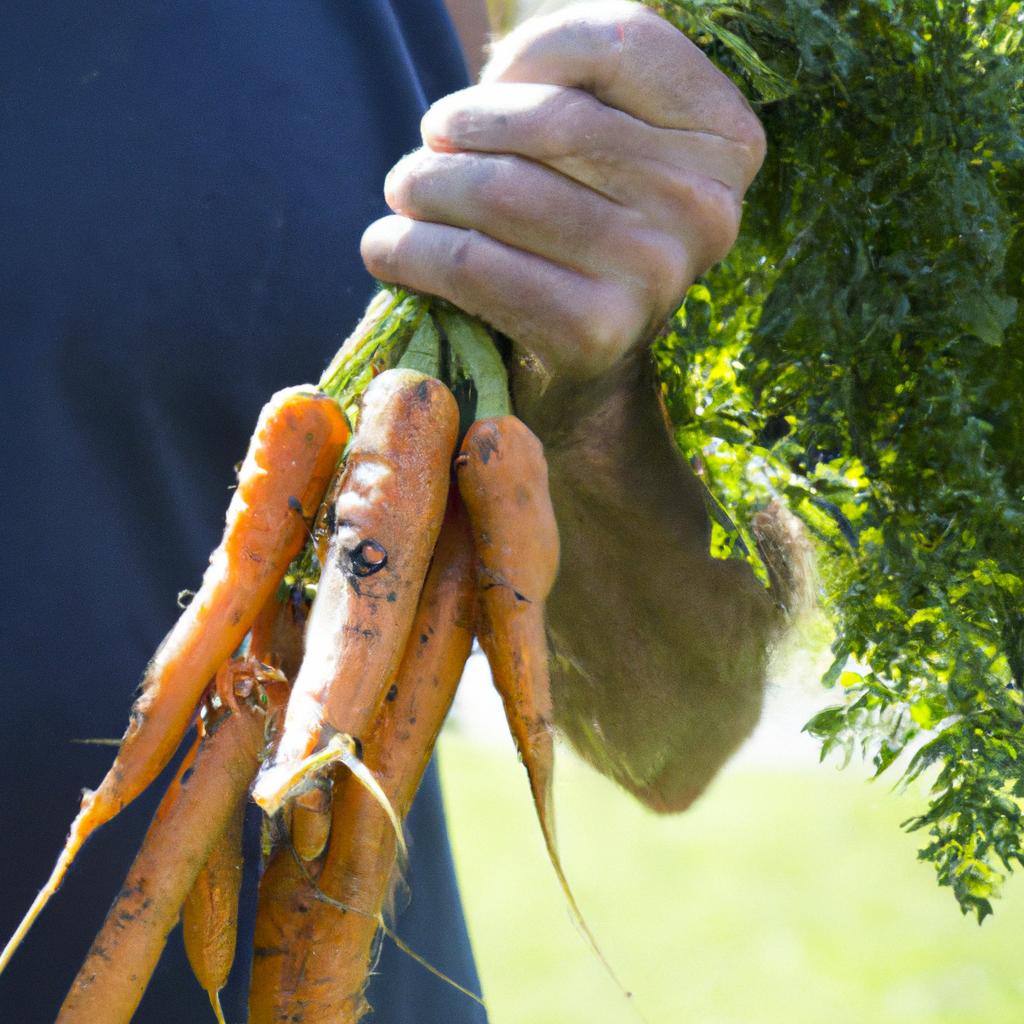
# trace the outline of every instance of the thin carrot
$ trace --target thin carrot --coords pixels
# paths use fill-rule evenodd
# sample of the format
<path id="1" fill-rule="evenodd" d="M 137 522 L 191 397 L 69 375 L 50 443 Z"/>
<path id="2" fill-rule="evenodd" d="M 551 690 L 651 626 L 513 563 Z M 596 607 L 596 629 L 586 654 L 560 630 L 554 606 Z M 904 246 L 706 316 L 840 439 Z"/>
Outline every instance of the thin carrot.
<path id="1" fill-rule="evenodd" d="M 476 421 L 467 432 L 455 463 L 459 491 L 468 511 L 475 544 L 481 609 L 478 637 L 490 665 L 495 685 L 501 696 L 509 725 L 528 775 L 536 811 L 552 865 L 575 917 L 589 936 L 563 870 L 557 850 L 552 795 L 554 747 L 544 604 L 557 575 L 559 552 L 558 531 L 549 493 L 547 466 L 540 440 L 517 418 L 511 415 Z"/>
<path id="2" fill-rule="evenodd" d="M 459 491 L 469 513 L 475 543 L 481 607 L 479 639 L 489 661 L 518 748 L 526 768 L 545 839 L 556 865 L 551 797 L 553 762 L 552 714 L 543 606 L 557 575 L 559 547 L 557 526 L 549 495 L 546 463 L 540 441 L 514 415 L 476 421 L 466 434 L 455 464 Z"/>
<path id="3" fill-rule="evenodd" d="M 288 829 L 290 815 L 286 812 L 277 819 L 264 819 L 264 866 L 259 883 L 259 906 L 254 937 L 255 964 L 260 964 L 261 950 L 281 947 L 298 940 L 304 918 L 317 899 L 313 882 L 323 863 L 315 860 L 301 866 L 289 846 Z M 275 651 L 284 651 L 281 666 L 291 678 L 301 665 L 302 643 L 301 630 L 308 613 L 308 606 L 299 602 L 299 592 L 292 590 L 284 602 L 274 601 L 261 615 L 251 634 L 250 647 L 263 657 L 275 660 Z M 251 979 L 250 1000 L 260 1002 L 258 987 L 260 975 L 256 971 Z M 281 721 L 270 732 L 271 751 L 279 740 Z M 263 1000 L 272 1000 L 272 993 L 262 993 Z"/>
<path id="4" fill-rule="evenodd" d="M 243 869 L 242 836 L 246 803 L 242 800 L 194 883 L 182 908 L 182 933 L 185 949 L 194 974 L 208 995 L 218 1022 L 224 1024 L 219 995 L 229 976 L 234 963 L 237 940 L 238 904 Z M 287 689 L 287 674 L 295 672 L 301 660 L 302 636 L 309 604 L 299 584 L 282 592 L 280 588 L 268 599 L 251 628 L 247 658 L 234 659 L 218 672 L 218 691 L 224 703 L 236 708 L 238 697 L 244 697 L 256 682 L 272 680 L 278 685 L 268 701 L 268 708 L 274 715 L 282 709 Z M 239 692 L 233 693 L 231 702 L 223 700 L 223 685 L 230 685 Z"/>
<path id="5" fill-rule="evenodd" d="M 274 813 L 295 788 L 295 765 L 313 753 L 336 732 L 362 738 L 384 698 L 399 663 L 444 512 L 449 480 L 449 466 L 458 427 L 458 408 L 449 391 L 440 382 L 412 370 L 398 369 L 379 374 L 365 391 L 354 438 L 333 510 L 333 530 L 307 629 L 305 655 L 288 704 L 283 733 L 273 764 L 262 770 L 252 796 L 267 813 Z"/>
<path id="6" fill-rule="evenodd" d="M 552 709 L 544 605 L 557 576 L 559 555 L 558 530 L 549 492 L 547 467 L 541 442 L 518 418 L 508 415 L 475 421 L 467 432 L 455 463 L 457 487 L 468 511 L 475 547 L 480 606 L 478 637 L 487 658 L 513 735 L 529 779 L 533 799 L 549 858 L 575 921 L 608 972 L 627 998 L 630 994 L 616 976 L 585 921 L 569 885 L 557 850 L 552 793 L 554 748 L 552 728 Z"/>
<path id="7" fill-rule="evenodd" d="M 363 991 L 372 962 L 375 941 L 396 866 L 394 830 L 378 803 L 351 777 L 341 777 L 336 784 L 331 841 L 314 889 L 311 880 L 300 881 L 289 905 L 291 919 L 262 892 L 257 919 L 257 946 L 250 1003 L 250 1024 L 287 1021 L 350 1023 L 359 1020 L 367 1008 Z M 475 610 L 475 586 L 472 544 L 463 512 L 453 494 L 397 677 L 364 745 L 364 759 L 398 813 L 404 817 L 408 812 L 471 649 Z M 272 882 L 279 885 L 283 875 L 296 872 L 295 866 L 277 865 Z M 317 888 L 332 900 L 317 902 Z M 291 941 L 285 928 L 299 930 Z"/>
<path id="8" fill-rule="evenodd" d="M 254 774 L 264 739 L 266 715 L 256 702 L 243 701 L 235 713 L 226 709 L 209 727 L 191 763 L 182 768 L 160 806 L 125 881 L 62 1006 L 57 1024 L 126 1024 L 131 1020 L 187 895 L 214 844 L 242 800 Z"/>
<path id="9" fill-rule="evenodd" d="M 186 897 L 181 914 L 183 943 L 193 972 L 202 988 L 207 992 L 219 1024 L 225 1024 L 219 994 L 226 983 L 235 959 L 238 902 L 243 870 L 242 839 L 246 800 L 243 795 L 228 820 L 226 827 L 214 844 L 206 861 Z"/>
<path id="10" fill-rule="evenodd" d="M 148 665 L 114 764 L 96 790 L 86 792 L 54 870 L 0 957 L 0 972 L 64 876 L 86 838 L 144 790 L 162 770 L 178 746 L 212 676 L 237 647 L 308 534 L 303 517 L 314 514 L 347 439 L 347 424 L 335 401 L 300 386 L 278 392 L 263 409 L 229 507 L 224 538 L 212 557 L 201 587 Z"/>
<path id="11" fill-rule="evenodd" d="M 260 947 L 253 965 L 253 990 L 270 993 L 270 1001 L 261 1005 L 251 998 L 249 1024 L 264 1024 L 294 1021 L 304 1024 L 356 1024 L 369 1008 L 364 995 L 365 981 L 373 959 L 381 909 L 390 887 L 396 862 L 394 833 L 386 816 L 366 791 L 351 778 L 339 777 L 335 789 L 331 838 L 316 888 L 306 893 L 307 910 L 297 928 L 277 948 Z M 319 888 L 338 903 L 330 906 L 318 898 Z M 272 980 L 264 982 L 260 975 L 268 975 Z"/>

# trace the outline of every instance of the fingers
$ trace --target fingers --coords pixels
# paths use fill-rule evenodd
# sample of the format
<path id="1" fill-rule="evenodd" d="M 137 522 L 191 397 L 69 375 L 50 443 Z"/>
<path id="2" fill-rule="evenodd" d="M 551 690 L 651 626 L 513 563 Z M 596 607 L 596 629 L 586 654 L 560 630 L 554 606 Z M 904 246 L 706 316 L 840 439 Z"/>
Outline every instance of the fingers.
<path id="1" fill-rule="evenodd" d="M 482 318 L 520 343 L 540 362 L 548 374 L 567 374 L 581 379 L 602 373 L 623 355 L 623 339 L 635 339 L 648 329 L 649 309 L 636 291 L 616 282 L 591 277 L 510 246 L 473 230 L 391 216 L 377 221 L 364 232 L 361 254 L 370 272 L 380 279 L 435 294 Z"/>
<path id="2" fill-rule="evenodd" d="M 625 203 L 645 194 L 651 174 L 669 168 L 716 180 L 741 197 L 758 169 L 754 155 L 733 141 L 708 132 L 655 127 L 605 104 L 589 93 L 573 88 L 541 84 L 496 82 L 467 89 L 439 100 L 424 116 L 421 127 L 425 144 L 437 151 L 473 150 L 479 152 L 514 153 L 543 163 Z"/>
<path id="3" fill-rule="evenodd" d="M 740 93 L 683 34 L 641 4 L 617 0 L 565 8 L 553 15 L 529 20 L 500 42 L 482 76 L 484 82 L 544 82 L 587 90 L 603 102 L 658 127 L 711 132 L 763 153 L 764 139 L 759 123 Z"/>
<path id="4" fill-rule="evenodd" d="M 580 380 L 598 374 L 645 341 L 671 311 L 693 279 L 728 252 L 738 232 L 743 197 L 761 162 L 764 146 L 760 125 L 735 88 L 683 35 L 637 3 L 609 0 L 528 22 L 499 44 L 481 84 L 439 100 L 422 120 L 425 147 L 404 159 L 387 178 L 386 198 L 397 215 L 374 223 L 364 235 L 363 254 L 370 272 L 383 279 L 444 297 L 488 321 L 536 357 L 552 373 L 566 372 Z"/>
<path id="5" fill-rule="evenodd" d="M 498 241 L 587 275 L 619 278 L 633 286 L 650 277 L 652 267 L 680 261 L 677 245 L 669 253 L 661 236 L 647 226 L 646 219 L 631 209 L 538 163 L 515 156 L 500 154 L 454 153 L 440 154 L 424 149 L 410 155 L 393 169 L 384 187 L 390 208 L 406 217 L 480 231 Z M 673 292 L 682 286 L 681 279 L 664 283 Z"/>

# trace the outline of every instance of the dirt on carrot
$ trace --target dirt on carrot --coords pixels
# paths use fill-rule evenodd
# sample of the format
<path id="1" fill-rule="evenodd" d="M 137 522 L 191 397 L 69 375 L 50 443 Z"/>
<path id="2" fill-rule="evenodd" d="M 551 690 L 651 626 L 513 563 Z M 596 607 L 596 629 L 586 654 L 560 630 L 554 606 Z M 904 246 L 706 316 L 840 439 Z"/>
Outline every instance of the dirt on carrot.
<path id="1" fill-rule="evenodd" d="M 475 545 L 480 606 L 479 641 L 487 657 L 514 738 L 528 775 L 534 802 L 552 864 L 573 910 L 578 913 L 557 854 L 552 799 L 554 744 L 544 604 L 557 575 L 559 551 L 558 530 L 549 494 L 547 467 L 541 443 L 517 417 L 506 416 L 476 421 L 466 434 L 454 467 L 459 491 L 468 511 Z"/>
<path id="2" fill-rule="evenodd" d="M 94 830 L 116 815 L 154 780 L 175 752 L 212 677 L 238 646 L 308 535 L 305 518 L 314 514 L 348 437 L 347 422 L 334 400 L 300 386 L 276 393 L 263 409 L 229 507 L 224 538 L 212 557 L 201 587 L 148 665 L 114 764 L 96 790 L 86 791 L 55 869 L 0 957 L 1 972 L 41 909 L 59 886 L 82 844 Z"/>
<path id="3" fill-rule="evenodd" d="M 277 895 L 283 875 L 296 875 L 296 867 L 278 862 L 265 899 L 261 892 L 250 1023 L 302 1020 L 308 1024 L 354 1024 L 367 1012 L 364 987 L 374 960 L 379 927 L 396 874 L 396 842 L 392 825 L 376 800 L 352 777 L 339 777 L 335 787 L 331 840 L 321 868 L 317 868 L 315 889 L 307 878 L 287 898 Z M 364 745 L 364 759 L 398 813 L 407 814 L 471 650 L 476 606 L 472 544 L 461 503 L 453 494 L 396 679 Z M 283 940 L 289 912 L 295 917 L 286 927 L 299 929 L 299 939 Z"/>
<path id="4" fill-rule="evenodd" d="M 541 443 L 518 418 L 508 416 L 475 422 L 466 435 L 455 463 L 458 488 L 469 514 L 474 539 L 481 612 L 478 634 L 504 705 L 508 721 L 527 770 L 545 837 L 553 847 L 554 833 L 550 804 L 553 761 L 552 719 L 547 648 L 544 626 L 544 603 L 557 575 L 559 545 L 557 528 L 548 490 L 547 468 Z"/>
<path id="5" fill-rule="evenodd" d="M 253 796 L 266 812 L 274 813 L 295 788 L 294 767 L 338 732 L 362 740 L 385 696 L 399 663 L 444 512 L 449 480 L 449 466 L 458 427 L 458 408 L 450 392 L 440 382 L 412 370 L 398 369 L 379 374 L 365 390 L 355 435 L 331 515 L 331 536 L 307 630 L 305 652 L 288 706 L 283 732 L 273 764 L 261 771 Z"/>
<path id="6" fill-rule="evenodd" d="M 58 1017 L 59 1024 L 129 1024 L 190 889 L 245 795 L 253 777 L 264 740 L 266 713 L 257 701 L 245 701 L 236 712 L 225 710 L 211 722 L 193 757 L 185 763 L 159 807 L 125 881 L 66 998 Z"/>
<path id="7" fill-rule="evenodd" d="M 253 962 L 249 996 L 249 1024 L 268 1024 L 281 1020 L 275 1009 L 283 991 L 293 991 L 298 981 L 285 968 L 285 958 L 289 950 L 309 948 L 312 933 L 310 914 L 318 906 L 316 882 L 322 868 L 322 862 L 314 861 L 303 865 L 291 848 L 288 834 L 279 824 L 270 826 L 275 841 L 260 880 L 253 952 Z M 305 1020 L 300 1008 L 299 1021 Z"/>
<path id="8" fill-rule="evenodd" d="M 242 839 L 246 800 L 244 794 L 229 818 L 225 829 L 213 845 L 209 856 L 185 900 L 181 917 L 183 942 L 190 965 L 199 984 L 208 994 L 219 1024 L 225 1024 L 218 994 L 226 983 L 235 959 L 237 937 L 238 903 L 243 871 Z"/>

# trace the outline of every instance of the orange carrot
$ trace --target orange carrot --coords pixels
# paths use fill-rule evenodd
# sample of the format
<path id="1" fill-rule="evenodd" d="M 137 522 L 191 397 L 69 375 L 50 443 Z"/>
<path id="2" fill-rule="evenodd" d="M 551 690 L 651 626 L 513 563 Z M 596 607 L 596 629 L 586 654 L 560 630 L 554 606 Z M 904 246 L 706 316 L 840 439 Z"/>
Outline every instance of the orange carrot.
<path id="1" fill-rule="evenodd" d="M 289 845 L 283 815 L 278 819 L 264 819 L 264 848 L 270 847 L 259 883 L 259 906 L 254 937 L 255 964 L 259 964 L 263 949 L 278 948 L 299 941 L 305 916 L 316 901 L 314 880 L 322 865 L 318 860 L 301 866 Z M 274 601 L 262 614 L 251 636 L 250 649 L 271 661 L 280 656 L 282 667 L 291 677 L 301 664 L 302 642 L 300 630 L 309 609 L 298 602 L 294 591 L 284 603 Z M 258 986 L 258 972 L 253 975 L 250 999 L 258 1003 L 261 998 L 270 1005 L 273 997 L 271 992 L 259 994 Z M 277 721 L 270 733 L 271 750 L 279 739 L 281 722 Z"/>
<path id="2" fill-rule="evenodd" d="M 251 628 L 249 649 L 259 660 L 280 670 L 289 680 L 293 680 L 301 664 L 304 644 L 304 632 L 311 604 L 303 592 L 302 583 L 287 588 L 285 595 L 274 594 L 266 603 Z"/>
<path id="3" fill-rule="evenodd" d="M 257 946 L 250 1003 L 250 1024 L 290 1021 L 352 1023 L 367 1010 L 363 991 L 373 958 L 374 942 L 394 873 L 396 841 L 391 824 L 378 803 L 353 778 L 342 776 L 336 783 L 331 841 L 315 885 L 334 902 L 316 902 L 316 890 L 310 880 L 300 880 L 288 899 L 269 897 L 295 867 L 278 863 L 265 896 L 263 883 L 257 920 Z M 474 626 L 475 594 L 472 543 L 457 499 L 451 502 L 396 680 L 364 746 L 365 760 L 398 813 L 404 817 L 409 810 L 470 651 Z"/>
<path id="4" fill-rule="evenodd" d="M 300 582 L 289 588 L 283 596 L 275 595 L 254 624 L 250 636 L 250 650 L 263 661 L 279 667 L 289 679 L 294 679 L 301 664 L 304 645 L 304 629 L 310 606 Z M 330 784 L 325 778 L 319 785 L 295 798 L 290 812 L 289 829 L 295 850 L 304 860 L 311 861 L 320 856 L 326 844 L 330 826 Z"/>
<path id="5" fill-rule="evenodd" d="M 225 710 L 207 731 L 191 762 L 183 765 L 156 814 L 125 881 L 64 1002 L 58 1018 L 59 1024 L 126 1024 L 131 1020 L 187 895 L 215 843 L 243 798 L 254 774 L 263 742 L 266 715 L 261 708 L 242 701 L 237 712 Z"/>
<path id="6" fill-rule="evenodd" d="M 316 881 L 322 867 L 322 860 L 302 865 L 285 838 L 276 843 L 268 859 L 259 884 L 258 906 L 254 936 L 253 965 L 249 996 L 249 1024 L 265 1024 L 275 1020 L 275 1003 L 278 999 L 277 986 L 285 982 L 279 972 L 267 968 L 282 962 L 290 950 L 295 950 L 308 943 L 307 926 L 310 912 L 318 905 Z"/>
<path id="7" fill-rule="evenodd" d="M 543 606 L 557 576 L 559 553 L 558 531 L 548 487 L 548 474 L 542 444 L 524 424 L 512 415 L 477 421 L 468 430 L 455 463 L 458 489 L 468 511 L 475 547 L 480 606 L 478 637 L 487 658 L 514 738 L 528 775 L 533 799 L 551 864 L 576 922 L 616 984 L 629 996 L 598 946 L 571 891 L 557 851 L 552 793 L 554 751 L 548 653 Z"/>
<path id="8" fill-rule="evenodd" d="M 250 1001 L 252 1005 L 272 1007 L 274 995 L 269 989 L 261 990 L 261 984 L 271 984 L 274 979 L 266 972 L 260 973 L 258 967 L 264 955 L 273 955 L 300 940 L 305 916 L 316 902 L 315 879 L 322 866 L 322 860 L 301 864 L 288 843 L 287 810 L 277 819 L 265 819 L 264 847 L 270 846 L 259 884 L 259 904 L 254 937 L 254 972 L 251 980 Z M 273 745 L 279 737 L 280 729 L 276 728 L 270 737 Z M 272 636 L 280 631 L 268 628 L 265 635 Z M 285 613 L 283 622 L 294 621 Z M 254 630 L 252 641 L 256 643 L 257 635 Z"/>
<path id="9" fill-rule="evenodd" d="M 158 650 L 147 668 L 116 759 L 97 790 L 86 791 L 63 850 L 52 873 L 0 957 L 1 972 L 40 911 L 57 888 L 86 838 L 144 790 L 162 770 L 177 748 L 212 676 L 234 651 L 308 535 L 303 516 L 313 516 L 347 439 L 347 423 L 334 400 L 299 386 L 279 392 L 264 406 L 229 507 L 225 534 L 206 571 L 200 589 Z"/>
<path id="10" fill-rule="evenodd" d="M 440 537 L 422 593 L 398 674 L 364 750 L 364 758 L 400 817 L 406 817 L 431 756 L 436 738 L 446 717 L 470 652 L 476 625 L 476 586 L 473 544 L 463 504 L 453 490 Z"/>
<path id="11" fill-rule="evenodd" d="M 218 1022 L 225 1024 L 218 994 L 228 979 L 235 958 L 238 906 L 243 867 L 242 836 L 246 803 L 242 800 L 187 896 L 182 912 L 182 931 L 184 946 L 195 976 L 208 995 Z M 286 673 L 296 671 L 301 658 L 302 632 L 308 605 L 300 585 L 283 595 L 276 593 L 266 602 L 251 630 L 247 657 L 230 661 L 217 675 L 218 691 L 224 703 L 236 708 L 238 697 L 246 697 L 258 681 L 273 680 L 277 685 L 270 695 L 267 706 L 273 717 L 281 710 L 287 692 Z M 232 692 L 230 701 L 223 699 L 226 685 L 241 692 Z"/>
<path id="12" fill-rule="evenodd" d="M 312 861 L 320 857 L 326 847 L 331 825 L 331 792 L 332 782 L 328 779 L 321 779 L 318 785 L 294 798 L 291 813 L 290 833 L 294 850 L 305 861 Z"/>
<path id="13" fill-rule="evenodd" d="M 455 463 L 458 487 L 469 514 L 475 543 L 481 607 L 479 640 L 487 656 L 517 745 L 529 776 L 533 796 L 549 851 L 556 862 L 551 797 L 553 759 L 552 716 L 543 605 L 557 575 L 559 545 L 557 527 L 548 489 L 547 468 L 541 443 L 521 421 L 512 416 L 476 421 L 467 433 Z"/>
<path id="14" fill-rule="evenodd" d="M 226 983 L 235 959 L 238 903 L 243 869 L 242 839 L 246 800 L 243 795 L 232 813 L 224 830 L 213 846 L 183 905 L 181 918 L 183 943 L 193 972 L 202 988 L 207 992 L 219 1024 L 225 1024 L 218 994 Z"/>
<path id="15" fill-rule="evenodd" d="M 516 416 L 504 416 L 475 422 L 468 431 L 454 464 L 459 491 L 468 511 L 475 544 L 481 609 L 478 637 L 490 665 L 494 682 L 501 696 L 509 725 L 528 775 L 533 798 L 550 860 L 575 917 L 586 930 L 563 871 L 556 847 L 552 793 L 554 746 L 544 604 L 557 575 L 559 551 L 558 531 L 549 493 L 547 467 L 540 441 Z"/>
<path id="16" fill-rule="evenodd" d="M 414 371 L 396 368 L 375 377 L 364 393 L 357 429 L 333 510 L 333 530 L 307 629 L 305 655 L 288 704 L 284 729 L 273 764 L 262 769 L 252 796 L 269 813 L 274 813 L 295 787 L 295 766 L 338 732 L 362 738 L 384 698 L 400 660 L 444 511 L 450 473 L 449 466 L 458 426 L 458 408 L 449 391 L 438 381 Z"/>

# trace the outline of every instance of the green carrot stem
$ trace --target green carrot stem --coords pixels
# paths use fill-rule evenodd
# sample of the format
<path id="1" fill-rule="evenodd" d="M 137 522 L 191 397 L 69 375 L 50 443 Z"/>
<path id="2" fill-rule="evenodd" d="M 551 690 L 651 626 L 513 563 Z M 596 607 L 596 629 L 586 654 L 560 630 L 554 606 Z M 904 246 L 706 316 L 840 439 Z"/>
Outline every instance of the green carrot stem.
<path id="1" fill-rule="evenodd" d="M 432 317 L 428 314 L 423 317 L 409 341 L 397 365 L 404 368 L 409 368 L 436 378 L 441 376 L 441 354 L 440 335 Z"/>
<path id="2" fill-rule="evenodd" d="M 508 415 L 511 411 L 507 373 L 502 359 L 487 329 L 477 320 L 452 307 L 437 306 L 434 313 L 448 340 L 452 368 L 451 377 L 465 376 L 472 381 L 476 391 L 475 419 L 481 419 Z"/>
<path id="3" fill-rule="evenodd" d="M 374 366 L 384 369 L 391 367 L 394 351 L 409 340 L 429 308 L 429 301 L 422 296 L 402 290 L 384 287 L 371 302 L 361 321 L 346 340 L 320 379 L 319 388 L 336 399 L 347 409 L 372 378 Z"/>

